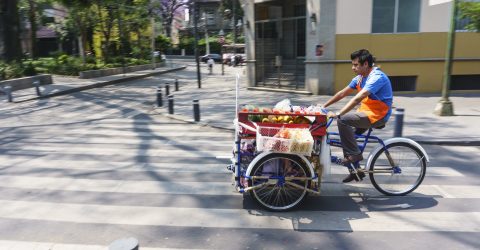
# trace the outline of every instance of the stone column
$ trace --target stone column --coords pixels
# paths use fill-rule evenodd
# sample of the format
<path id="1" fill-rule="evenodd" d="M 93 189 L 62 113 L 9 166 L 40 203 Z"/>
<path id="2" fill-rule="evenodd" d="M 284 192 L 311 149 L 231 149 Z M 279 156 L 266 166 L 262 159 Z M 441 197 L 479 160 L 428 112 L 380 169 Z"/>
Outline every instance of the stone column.
<path id="1" fill-rule="evenodd" d="M 241 7 L 243 8 L 244 14 L 243 26 L 245 39 L 246 68 L 247 82 L 248 86 L 251 87 L 255 86 L 256 73 L 255 70 L 256 65 L 255 48 L 255 21 L 254 17 L 255 13 L 254 5 L 254 0 L 245 0 L 241 2 Z"/>
<path id="2" fill-rule="evenodd" d="M 336 0 L 306 0 L 307 8 L 306 27 L 306 48 L 305 83 L 306 89 L 315 95 L 328 94 L 332 94 L 334 90 L 334 64 L 330 62 L 335 59 L 336 15 Z M 323 45 L 323 55 L 318 57 L 315 53 L 316 45 Z"/>

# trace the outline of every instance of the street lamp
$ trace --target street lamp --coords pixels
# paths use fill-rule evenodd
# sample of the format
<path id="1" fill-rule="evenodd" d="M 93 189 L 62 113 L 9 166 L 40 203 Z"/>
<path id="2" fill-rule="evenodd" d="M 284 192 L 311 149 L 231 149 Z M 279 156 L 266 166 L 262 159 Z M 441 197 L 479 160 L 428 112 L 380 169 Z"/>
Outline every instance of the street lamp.
<path id="1" fill-rule="evenodd" d="M 197 76 L 198 88 L 201 88 L 201 79 L 200 66 L 198 50 L 198 12 L 197 8 L 196 1 L 193 1 L 193 11 L 194 31 L 194 41 L 195 41 L 194 45 L 195 57 L 197 69 Z"/>
<path id="2" fill-rule="evenodd" d="M 224 37 L 224 33 L 223 28 L 219 31 L 219 41 L 218 41 L 221 47 L 220 53 L 221 55 L 221 61 L 222 75 L 224 75 L 224 68 L 223 51 L 223 46 L 225 41 Z"/>
<path id="3" fill-rule="evenodd" d="M 210 54 L 209 38 L 208 35 L 207 20 L 206 13 L 204 12 L 201 19 L 204 25 L 205 36 L 206 46 L 206 53 L 207 55 Z"/>
<path id="4" fill-rule="evenodd" d="M 452 8 L 450 29 L 448 35 L 447 45 L 446 58 L 443 80 L 442 91 L 442 96 L 440 100 L 435 107 L 434 114 L 441 116 L 453 116 L 453 105 L 449 98 L 449 93 L 451 77 L 452 67 L 452 59 L 454 50 L 455 40 L 455 34 L 457 14 L 458 4 L 458 0 L 452 0 Z"/>

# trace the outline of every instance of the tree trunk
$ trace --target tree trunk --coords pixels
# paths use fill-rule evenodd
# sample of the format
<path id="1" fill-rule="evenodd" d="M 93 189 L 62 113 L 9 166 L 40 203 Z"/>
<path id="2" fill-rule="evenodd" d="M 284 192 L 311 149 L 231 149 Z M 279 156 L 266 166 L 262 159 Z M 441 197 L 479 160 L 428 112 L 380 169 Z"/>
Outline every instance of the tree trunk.
<path id="1" fill-rule="evenodd" d="M 82 60 L 82 63 L 85 64 L 86 62 L 85 56 L 84 43 L 82 35 L 81 35 L 77 37 L 78 42 L 79 54 Z"/>
<path id="2" fill-rule="evenodd" d="M 29 9 L 29 13 L 30 31 L 31 45 L 30 43 L 31 53 L 31 58 L 37 58 L 38 54 L 37 37 L 36 33 L 37 29 L 36 12 L 36 5 L 34 1 L 32 0 L 28 0 Z"/>
<path id="3" fill-rule="evenodd" d="M 1 9 L 3 20 L 0 21 L 4 23 L 4 32 L 3 36 L 4 42 L 4 57 L 6 61 L 21 61 L 22 57 L 22 52 L 20 40 L 20 26 L 18 13 L 17 0 L 1 0 Z"/>

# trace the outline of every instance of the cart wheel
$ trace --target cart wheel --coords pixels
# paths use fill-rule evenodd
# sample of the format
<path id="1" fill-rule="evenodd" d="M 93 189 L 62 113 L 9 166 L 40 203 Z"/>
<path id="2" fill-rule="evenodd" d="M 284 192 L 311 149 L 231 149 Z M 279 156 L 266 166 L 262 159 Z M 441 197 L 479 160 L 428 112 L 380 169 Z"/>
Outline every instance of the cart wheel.
<path id="1" fill-rule="evenodd" d="M 275 153 L 267 155 L 255 164 L 250 174 L 249 186 L 254 188 L 249 192 L 255 201 L 265 208 L 272 211 L 284 211 L 292 209 L 301 203 L 307 193 L 307 189 L 311 180 L 311 174 L 308 168 L 304 162 L 299 156 L 287 154 Z"/>
<path id="2" fill-rule="evenodd" d="M 415 190 L 422 182 L 426 173 L 426 159 L 424 154 L 414 145 L 403 142 L 398 142 L 386 145 L 388 152 L 383 148 L 374 155 L 369 168 L 369 175 L 372 183 L 377 190 L 384 194 L 394 196 L 400 196 L 405 195 Z"/>

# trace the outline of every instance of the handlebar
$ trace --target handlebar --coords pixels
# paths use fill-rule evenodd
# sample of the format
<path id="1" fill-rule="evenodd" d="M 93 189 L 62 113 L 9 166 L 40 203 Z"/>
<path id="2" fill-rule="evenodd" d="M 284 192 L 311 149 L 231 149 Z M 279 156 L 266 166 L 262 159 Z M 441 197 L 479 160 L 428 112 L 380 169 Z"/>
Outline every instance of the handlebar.
<path id="1" fill-rule="evenodd" d="M 329 119 L 328 117 L 328 120 L 326 124 L 326 128 L 328 128 L 331 124 L 333 122 L 334 118 L 330 117 Z M 325 108 L 322 108 L 322 111 L 324 114 L 328 114 L 329 110 Z"/>

